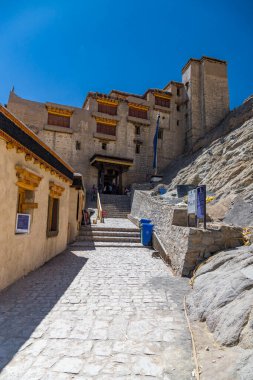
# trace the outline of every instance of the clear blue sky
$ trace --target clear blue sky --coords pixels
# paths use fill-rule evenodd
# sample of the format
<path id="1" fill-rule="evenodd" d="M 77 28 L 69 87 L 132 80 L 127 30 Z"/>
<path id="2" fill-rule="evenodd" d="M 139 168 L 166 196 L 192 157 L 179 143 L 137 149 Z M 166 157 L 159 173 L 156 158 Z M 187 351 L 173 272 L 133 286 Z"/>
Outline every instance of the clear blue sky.
<path id="1" fill-rule="evenodd" d="M 178 1 L 172 0 L 45 0 L 0 0 L 1 21 L 0 26 L 0 102 L 6 104 L 11 87 L 15 85 L 15 92 L 22 97 L 43 102 L 48 101 L 81 107 L 88 91 L 108 92 L 113 89 L 143 94 L 147 88 L 162 88 L 171 80 L 181 81 L 181 69 L 190 57 L 199 58 L 203 55 L 211 56 L 228 61 L 228 67 L 231 109 L 238 105 L 253 92 L 253 0 L 184 0 Z"/>

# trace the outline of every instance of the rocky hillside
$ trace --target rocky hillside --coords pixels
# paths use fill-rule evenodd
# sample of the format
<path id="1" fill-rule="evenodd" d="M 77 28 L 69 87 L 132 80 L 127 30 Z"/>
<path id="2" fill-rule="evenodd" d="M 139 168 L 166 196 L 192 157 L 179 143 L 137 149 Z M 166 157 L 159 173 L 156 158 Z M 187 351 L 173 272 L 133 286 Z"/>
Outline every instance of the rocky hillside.
<path id="1" fill-rule="evenodd" d="M 223 220 L 230 223 L 242 226 L 253 225 L 253 114 L 253 97 L 250 97 L 244 104 L 233 111 L 228 115 L 218 128 L 201 140 L 195 148 L 209 142 L 209 144 L 190 155 L 182 157 L 170 165 L 164 172 L 164 183 L 170 189 L 174 189 L 177 184 L 206 184 L 208 191 L 214 193 L 215 199 L 209 206 L 208 213 L 215 220 Z"/>

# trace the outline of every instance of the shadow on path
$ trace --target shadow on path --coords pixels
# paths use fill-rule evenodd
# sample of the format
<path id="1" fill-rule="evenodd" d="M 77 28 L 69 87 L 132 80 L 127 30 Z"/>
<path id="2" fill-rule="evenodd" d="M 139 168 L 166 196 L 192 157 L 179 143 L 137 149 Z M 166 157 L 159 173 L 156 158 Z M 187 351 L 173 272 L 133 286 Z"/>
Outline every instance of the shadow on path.
<path id="1" fill-rule="evenodd" d="M 33 332 L 40 323 L 51 310 L 65 292 L 87 261 L 87 258 L 77 256 L 68 250 L 62 253 L 43 265 L 43 266 L 31 273 L 24 278 L 19 280 L 9 287 L 0 293 L 0 371 L 10 361 L 20 348 L 29 338 Z"/>

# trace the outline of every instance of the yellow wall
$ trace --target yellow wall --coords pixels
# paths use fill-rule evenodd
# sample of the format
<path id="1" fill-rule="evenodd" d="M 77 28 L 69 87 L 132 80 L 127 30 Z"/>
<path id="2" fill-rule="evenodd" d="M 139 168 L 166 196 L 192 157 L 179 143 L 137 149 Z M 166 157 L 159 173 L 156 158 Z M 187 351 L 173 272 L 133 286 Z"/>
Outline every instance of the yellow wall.
<path id="1" fill-rule="evenodd" d="M 1 290 L 29 272 L 40 266 L 45 262 L 62 251 L 66 248 L 68 232 L 69 202 L 69 185 L 58 178 L 42 169 L 31 161 L 25 161 L 25 157 L 24 153 L 17 153 L 15 149 L 7 150 L 5 141 L 0 138 L 0 240 L 0 288 Z M 35 191 L 35 197 L 34 202 L 38 203 L 38 208 L 32 211 L 30 234 L 15 234 L 16 217 L 18 193 L 17 180 L 15 166 L 19 165 L 28 169 L 43 177 L 38 187 Z M 46 233 L 47 229 L 48 198 L 49 194 L 49 184 L 50 180 L 66 189 L 60 198 L 59 221 L 59 232 L 57 236 L 53 237 L 47 237 Z"/>
<path id="2" fill-rule="evenodd" d="M 82 217 L 82 211 L 84 207 L 85 195 L 84 191 L 82 190 L 76 190 L 75 188 L 71 187 L 70 186 L 69 205 L 69 222 L 68 239 L 68 243 L 73 242 L 78 234 L 81 225 Z M 79 193 L 79 196 L 78 218 L 77 220 L 77 199 Z"/>

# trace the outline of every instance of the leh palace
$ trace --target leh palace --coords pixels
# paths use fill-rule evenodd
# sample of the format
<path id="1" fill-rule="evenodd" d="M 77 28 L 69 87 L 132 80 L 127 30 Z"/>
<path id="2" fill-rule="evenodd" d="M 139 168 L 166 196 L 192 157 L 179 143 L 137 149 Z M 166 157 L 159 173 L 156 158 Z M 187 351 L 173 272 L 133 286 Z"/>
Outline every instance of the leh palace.
<path id="1" fill-rule="evenodd" d="M 0 290 L 61 252 L 78 237 L 83 217 L 82 210 L 91 207 L 90 201 L 93 184 L 100 194 L 107 193 L 110 188 L 115 190 L 109 199 L 105 197 L 97 217 L 102 218 L 102 206 L 106 217 L 126 218 L 130 211 L 130 198 L 123 195 L 126 190 L 149 182 L 153 172 L 153 142 L 159 114 L 159 129 L 157 143 L 157 164 L 158 174 L 162 173 L 171 162 L 183 154 L 192 152 L 197 142 L 216 126 L 229 112 L 229 100 L 226 62 L 213 58 L 203 57 L 199 59 L 190 59 L 182 69 L 182 82 L 171 81 L 162 89 L 148 89 L 142 96 L 113 90 L 108 94 L 89 92 L 81 108 L 52 103 L 41 103 L 21 98 L 12 90 L 9 96 L 8 104 L 0 109 L 1 121 L 0 125 L 1 161 L 5 170 L 0 178 L 2 187 L 1 202 L 4 208 L 0 222 L 0 229 L 6 233 L 0 236 L 1 247 L 6 250 L 1 260 L 1 269 Z M 18 223 L 26 225 L 24 230 L 19 230 Z M 106 201 L 113 204 L 106 206 Z"/>
<path id="2" fill-rule="evenodd" d="M 162 89 L 149 89 L 142 95 L 137 95 L 116 90 L 112 90 L 108 95 L 95 92 L 89 92 L 81 108 L 52 103 L 41 103 L 21 98 L 12 91 L 9 97 L 7 108 L 55 152 L 78 172 L 82 174 L 84 185 L 88 191 L 94 185 L 99 188 L 104 189 L 105 185 L 115 184 L 122 194 L 124 187 L 136 183 L 149 182 L 152 173 L 153 149 L 153 140 L 156 128 L 157 117 L 160 113 L 160 120 L 158 140 L 158 173 L 162 172 L 172 160 L 184 153 L 190 152 L 196 142 L 219 123 L 229 113 L 229 100 L 226 62 L 213 58 L 203 57 L 199 59 L 190 59 L 182 69 L 182 82 L 171 81 Z"/>

